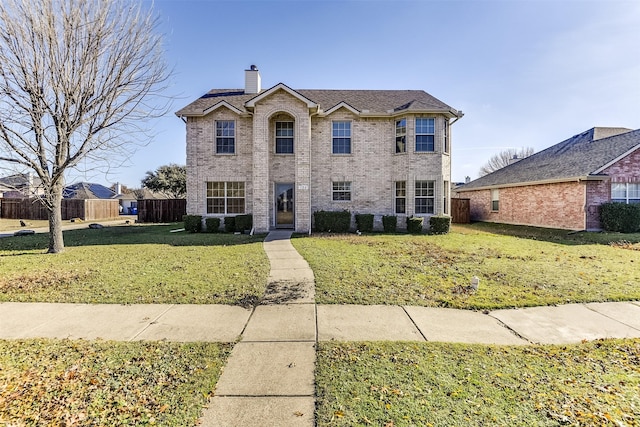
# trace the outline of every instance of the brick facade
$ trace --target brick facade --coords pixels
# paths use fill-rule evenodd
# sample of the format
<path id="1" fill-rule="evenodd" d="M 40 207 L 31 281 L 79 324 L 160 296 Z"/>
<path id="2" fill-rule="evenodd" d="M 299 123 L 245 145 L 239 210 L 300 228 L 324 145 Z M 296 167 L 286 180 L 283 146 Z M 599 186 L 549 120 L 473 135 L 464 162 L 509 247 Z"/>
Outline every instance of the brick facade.
<path id="1" fill-rule="evenodd" d="M 555 228 L 580 230 L 585 228 L 585 218 L 584 211 L 586 186 L 584 182 L 567 182 L 561 183 L 499 188 L 499 208 L 496 212 L 492 210 L 491 189 L 463 192 L 461 197 L 470 198 L 471 214 L 471 220 Z"/>
<path id="2" fill-rule="evenodd" d="M 353 213 L 372 213 L 376 215 L 376 225 L 381 228 L 381 216 L 395 214 L 394 181 L 407 181 L 406 214 L 399 215 L 398 225 L 404 225 L 403 217 L 414 214 L 414 181 L 419 180 L 435 181 L 434 214 L 449 213 L 448 189 L 450 178 L 450 154 L 444 152 L 444 130 L 451 117 L 444 114 L 428 114 L 408 113 L 398 117 L 363 117 L 343 107 L 325 115 L 310 111 L 308 105 L 285 90 L 277 90 L 255 103 L 252 114 L 241 114 L 223 105 L 200 117 L 187 117 L 187 213 L 207 216 L 223 216 L 206 214 L 206 183 L 210 181 L 245 181 L 246 213 L 252 213 L 256 232 L 263 232 L 275 227 L 275 186 L 279 183 L 293 183 L 295 195 L 294 229 L 300 233 L 311 230 L 312 212 L 320 210 L 349 210 Z M 435 117 L 435 152 L 415 153 L 415 117 Z M 236 126 L 235 154 L 215 154 L 215 120 L 235 120 Z M 351 154 L 332 154 L 332 124 L 334 120 L 351 121 Z M 275 125 L 276 121 L 290 121 L 294 123 L 294 154 L 275 154 Z M 395 154 L 395 119 L 407 118 L 407 153 Z M 332 201 L 332 185 L 333 181 L 349 181 L 352 186 L 351 201 Z M 449 132 L 449 151 L 451 145 Z"/>

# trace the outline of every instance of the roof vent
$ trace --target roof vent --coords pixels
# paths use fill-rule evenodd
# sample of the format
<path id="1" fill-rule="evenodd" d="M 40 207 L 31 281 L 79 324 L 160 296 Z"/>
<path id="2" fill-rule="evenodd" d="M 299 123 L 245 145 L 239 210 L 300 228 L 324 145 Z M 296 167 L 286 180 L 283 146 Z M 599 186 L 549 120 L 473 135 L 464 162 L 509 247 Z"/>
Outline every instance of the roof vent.
<path id="1" fill-rule="evenodd" d="M 259 71 L 256 65 L 251 65 L 249 70 L 245 70 L 245 94 L 258 94 L 261 90 L 261 79 Z"/>

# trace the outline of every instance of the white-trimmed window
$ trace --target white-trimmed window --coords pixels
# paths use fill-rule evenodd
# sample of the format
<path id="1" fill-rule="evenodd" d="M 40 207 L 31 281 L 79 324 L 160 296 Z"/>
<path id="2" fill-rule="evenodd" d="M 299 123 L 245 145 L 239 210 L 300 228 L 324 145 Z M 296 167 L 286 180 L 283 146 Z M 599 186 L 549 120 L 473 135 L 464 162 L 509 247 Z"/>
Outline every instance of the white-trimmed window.
<path id="1" fill-rule="evenodd" d="M 494 211 L 499 211 L 499 189 L 492 189 L 491 192 L 491 210 Z"/>
<path id="2" fill-rule="evenodd" d="M 626 204 L 635 203 L 640 203 L 640 183 L 611 183 L 611 202 L 628 203 Z"/>
<path id="3" fill-rule="evenodd" d="M 396 181 L 394 186 L 395 194 L 395 213 L 402 214 L 406 213 L 406 181 Z"/>
<path id="4" fill-rule="evenodd" d="M 449 153 L 450 149 L 449 144 L 450 143 L 449 138 L 449 128 L 450 124 L 448 119 L 445 119 L 444 123 L 443 134 L 443 143 L 444 151 L 445 153 Z"/>
<path id="5" fill-rule="evenodd" d="M 395 121 L 395 153 L 406 153 L 406 119 L 405 118 Z"/>
<path id="6" fill-rule="evenodd" d="M 217 154 L 235 154 L 235 121 L 231 120 L 219 120 L 215 122 L 216 130 L 216 138 L 215 136 L 216 150 Z"/>
<path id="7" fill-rule="evenodd" d="M 415 181 L 415 213 L 420 214 L 433 214 L 435 206 L 435 181 Z"/>
<path id="8" fill-rule="evenodd" d="M 277 154 L 294 154 L 294 122 L 276 122 L 275 126 L 276 136 L 275 134 L 276 145 L 275 149 Z"/>
<path id="9" fill-rule="evenodd" d="M 351 182 L 343 181 L 332 182 L 332 201 L 351 201 Z"/>
<path id="10" fill-rule="evenodd" d="M 415 151 L 418 152 L 431 152 L 435 151 L 435 118 L 416 118 L 415 123 L 416 140 Z"/>
<path id="11" fill-rule="evenodd" d="M 332 121 L 332 154 L 351 154 L 351 121 Z"/>
<path id="12" fill-rule="evenodd" d="M 448 181 L 444 181 L 444 185 L 443 186 L 444 190 L 443 211 L 444 214 L 449 214 L 448 208 L 449 206 L 449 192 L 450 186 Z"/>
<path id="13" fill-rule="evenodd" d="M 245 211 L 245 182 L 207 182 L 206 204 L 207 214 L 243 214 Z"/>

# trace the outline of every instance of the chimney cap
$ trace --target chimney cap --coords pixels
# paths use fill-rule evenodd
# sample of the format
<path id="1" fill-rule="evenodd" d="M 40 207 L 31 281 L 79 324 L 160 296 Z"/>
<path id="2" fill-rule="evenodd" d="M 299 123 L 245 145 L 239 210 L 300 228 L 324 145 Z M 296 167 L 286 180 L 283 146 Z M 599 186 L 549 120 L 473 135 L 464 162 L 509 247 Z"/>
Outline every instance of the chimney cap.
<path id="1" fill-rule="evenodd" d="M 258 71 L 258 69 L 256 65 L 251 65 L 250 68 L 251 71 Z"/>

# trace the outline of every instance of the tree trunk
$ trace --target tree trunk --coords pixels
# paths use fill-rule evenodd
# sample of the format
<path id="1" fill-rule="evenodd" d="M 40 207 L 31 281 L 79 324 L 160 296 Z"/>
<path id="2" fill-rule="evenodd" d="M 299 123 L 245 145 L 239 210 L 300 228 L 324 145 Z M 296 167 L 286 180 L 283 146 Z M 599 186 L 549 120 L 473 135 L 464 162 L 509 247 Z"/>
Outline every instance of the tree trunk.
<path id="1" fill-rule="evenodd" d="M 52 189 L 50 200 L 51 203 L 49 213 L 49 244 L 48 253 L 60 253 L 64 251 L 64 245 L 62 225 L 62 214 L 61 210 L 62 198 L 62 185 L 58 188 Z"/>

